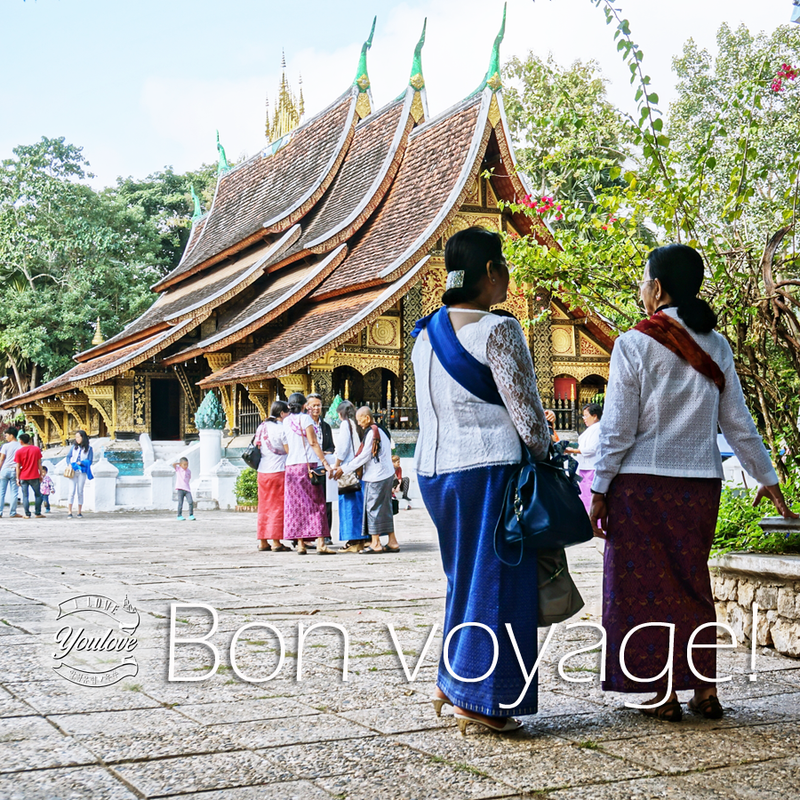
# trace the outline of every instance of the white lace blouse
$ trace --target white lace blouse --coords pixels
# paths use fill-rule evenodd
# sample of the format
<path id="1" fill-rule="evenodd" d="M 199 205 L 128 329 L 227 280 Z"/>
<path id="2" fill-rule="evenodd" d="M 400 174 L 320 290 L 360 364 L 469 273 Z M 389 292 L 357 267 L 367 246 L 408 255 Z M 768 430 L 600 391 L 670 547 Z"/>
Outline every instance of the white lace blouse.
<path id="1" fill-rule="evenodd" d="M 600 432 L 600 455 L 596 463 L 592 490 L 606 493 L 612 480 L 619 472 L 693 478 L 724 478 L 721 457 L 716 442 L 718 424 L 745 469 L 761 484 L 773 485 L 779 480 L 745 402 L 728 342 L 719 333 L 699 334 L 687 328 L 688 332 L 719 366 L 725 376 L 726 388 L 721 394 L 712 381 L 651 337 L 632 329 L 617 339 L 612 353 L 609 381 Z M 681 323 L 675 308 L 667 308 L 665 312 Z"/>
<path id="2" fill-rule="evenodd" d="M 530 352 L 519 322 L 513 318 L 475 311 L 476 321 L 464 325 L 457 332 L 458 340 L 473 357 L 490 368 L 505 406 L 487 403 L 469 392 L 447 374 L 434 353 L 425 331 L 419 335 L 412 354 L 415 379 L 420 432 L 415 454 L 415 470 L 424 477 L 494 465 L 518 463 L 521 457 L 520 437 L 530 449 L 535 459 L 544 459 L 549 446 L 550 435 L 539 396 Z M 450 314 L 471 313 L 464 309 L 451 309 Z"/>

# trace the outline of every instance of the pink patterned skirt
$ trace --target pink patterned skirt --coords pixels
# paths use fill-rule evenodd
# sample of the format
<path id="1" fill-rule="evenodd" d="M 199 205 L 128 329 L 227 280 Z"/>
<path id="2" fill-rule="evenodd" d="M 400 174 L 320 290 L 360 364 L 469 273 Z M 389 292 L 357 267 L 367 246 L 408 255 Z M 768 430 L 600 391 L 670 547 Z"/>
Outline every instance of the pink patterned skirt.
<path id="1" fill-rule="evenodd" d="M 305 463 L 286 467 L 285 476 L 284 516 L 283 539 L 310 539 L 330 536 L 326 513 L 325 485 L 313 486 L 308 476 L 308 467 Z"/>
<path id="2" fill-rule="evenodd" d="M 258 503 L 257 526 L 257 539 L 279 540 L 283 537 L 284 519 L 285 474 L 281 472 L 273 473 L 258 473 Z"/>

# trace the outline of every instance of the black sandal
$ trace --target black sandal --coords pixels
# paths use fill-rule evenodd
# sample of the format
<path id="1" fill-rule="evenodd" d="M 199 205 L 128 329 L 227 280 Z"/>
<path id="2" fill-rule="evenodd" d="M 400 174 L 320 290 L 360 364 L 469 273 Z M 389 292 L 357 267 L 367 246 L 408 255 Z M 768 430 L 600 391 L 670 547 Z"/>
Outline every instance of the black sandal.
<path id="1" fill-rule="evenodd" d="M 688 708 L 695 713 L 701 715 L 707 719 L 721 719 L 724 715 L 724 710 L 719 701 L 716 695 L 710 695 L 695 705 L 693 699 L 689 701 Z"/>
<path id="2" fill-rule="evenodd" d="M 681 722 L 683 715 L 680 703 L 677 698 L 663 703 L 656 708 L 640 709 L 645 715 L 664 721 L 675 722 Z"/>

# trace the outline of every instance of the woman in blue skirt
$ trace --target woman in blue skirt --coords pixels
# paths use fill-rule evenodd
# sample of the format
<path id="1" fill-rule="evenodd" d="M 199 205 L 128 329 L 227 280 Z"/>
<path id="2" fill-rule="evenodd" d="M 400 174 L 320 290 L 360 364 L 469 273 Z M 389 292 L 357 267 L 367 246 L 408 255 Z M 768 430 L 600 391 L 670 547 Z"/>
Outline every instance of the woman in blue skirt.
<path id="1" fill-rule="evenodd" d="M 338 553 L 359 553 L 369 540 L 369 536 L 365 538 L 362 531 L 364 499 L 360 479 L 353 473 L 342 478 L 351 482 L 351 486 L 340 487 L 338 501 L 339 527 L 339 538 L 345 545 Z M 335 468 L 352 460 L 355 456 L 360 444 L 359 428 L 355 421 L 355 406 L 345 399 L 336 407 L 341 423 L 336 433 Z"/>
<path id="2" fill-rule="evenodd" d="M 490 313 L 490 308 L 505 301 L 510 278 L 499 234 L 475 226 L 454 234 L 445 247 L 447 281 L 441 310 L 418 322 L 413 356 L 420 429 L 415 458 L 422 497 L 437 529 L 447 586 L 443 649 L 433 703 L 438 715 L 443 704 L 452 704 L 462 734 L 470 722 L 504 734 L 522 726 L 512 715 L 525 715 L 537 712 L 537 686 L 535 676 L 527 686 L 519 658 L 528 674 L 536 660 L 538 598 L 536 552 L 530 549 L 518 567 L 507 566 L 494 555 L 493 534 L 502 508 L 505 486 L 527 445 L 535 459 L 545 459 L 551 439 L 526 338 L 516 318 Z"/>

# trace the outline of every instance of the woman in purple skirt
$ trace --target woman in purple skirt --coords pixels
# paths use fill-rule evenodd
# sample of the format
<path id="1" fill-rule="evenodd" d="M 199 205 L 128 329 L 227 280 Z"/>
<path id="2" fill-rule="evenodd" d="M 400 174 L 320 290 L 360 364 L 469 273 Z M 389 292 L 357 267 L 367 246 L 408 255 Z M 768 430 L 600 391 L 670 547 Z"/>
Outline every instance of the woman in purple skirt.
<path id="1" fill-rule="evenodd" d="M 761 483 L 756 500 L 769 496 L 783 517 L 797 517 L 785 504 L 773 466 L 745 403 L 728 342 L 714 330 L 718 319 L 708 304 L 697 296 L 705 271 L 701 256 L 691 247 L 674 244 L 652 250 L 639 289 L 649 318 L 618 338 L 613 351 L 592 494 L 591 517 L 606 542 L 604 561 L 603 622 L 607 638 L 604 690 L 627 693 L 656 692 L 656 697 L 637 708 L 661 720 L 679 721 L 683 715 L 676 690 L 694 690 L 687 707 L 706 718 L 719 719 L 724 713 L 716 694 L 716 617 L 707 564 L 716 526 L 723 470 L 716 439 L 718 425 L 746 470 Z M 688 659 L 686 650 L 694 634 L 694 647 Z"/>

